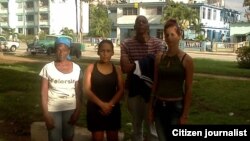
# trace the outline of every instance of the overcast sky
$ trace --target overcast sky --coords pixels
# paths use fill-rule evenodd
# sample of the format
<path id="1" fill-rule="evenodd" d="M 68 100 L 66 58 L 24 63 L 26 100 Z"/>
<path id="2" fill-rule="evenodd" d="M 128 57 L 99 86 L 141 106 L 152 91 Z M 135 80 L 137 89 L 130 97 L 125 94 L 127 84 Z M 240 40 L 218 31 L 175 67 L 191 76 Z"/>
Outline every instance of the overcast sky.
<path id="1" fill-rule="evenodd" d="M 227 8 L 234 9 L 241 12 L 241 19 L 245 21 L 247 19 L 245 18 L 244 17 L 245 9 L 248 9 L 245 7 L 243 7 L 243 1 L 245 0 L 225 0 L 225 7 Z"/>
<path id="2" fill-rule="evenodd" d="M 245 8 L 243 6 L 243 1 L 245 0 L 225 0 L 225 6 L 229 8 L 239 10 L 240 11 L 244 11 Z"/>

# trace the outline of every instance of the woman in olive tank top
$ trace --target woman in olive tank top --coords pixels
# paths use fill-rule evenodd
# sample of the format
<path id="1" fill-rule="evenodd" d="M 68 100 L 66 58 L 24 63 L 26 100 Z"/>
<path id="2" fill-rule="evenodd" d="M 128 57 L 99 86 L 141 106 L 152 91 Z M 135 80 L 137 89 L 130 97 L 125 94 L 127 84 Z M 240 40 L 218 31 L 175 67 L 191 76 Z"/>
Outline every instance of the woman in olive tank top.
<path id="1" fill-rule="evenodd" d="M 191 57 L 179 48 L 179 42 L 182 36 L 182 32 L 176 20 L 170 19 L 165 23 L 164 29 L 165 41 L 168 47 L 166 51 L 160 53 L 156 56 L 155 65 L 154 83 L 152 91 L 152 95 L 149 113 L 149 119 L 151 122 L 155 119 L 156 128 L 159 139 L 159 141 L 165 141 L 169 140 L 168 135 L 172 134 L 167 132 L 169 125 L 174 125 L 185 124 L 187 120 L 188 115 L 191 102 L 192 89 L 193 73 L 193 61 Z"/>

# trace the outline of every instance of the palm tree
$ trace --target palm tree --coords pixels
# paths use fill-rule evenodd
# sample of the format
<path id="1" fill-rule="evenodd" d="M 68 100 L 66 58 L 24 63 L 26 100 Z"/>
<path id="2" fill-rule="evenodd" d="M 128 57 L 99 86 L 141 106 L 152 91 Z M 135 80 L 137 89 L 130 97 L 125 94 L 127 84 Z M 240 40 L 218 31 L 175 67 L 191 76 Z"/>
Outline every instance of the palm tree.
<path id="1" fill-rule="evenodd" d="M 243 5 L 244 7 L 248 7 L 248 10 L 250 10 L 250 0 L 244 0 Z M 244 17 L 246 17 L 249 23 L 250 21 L 250 12 L 246 10 L 245 9 L 245 13 Z"/>
<path id="2" fill-rule="evenodd" d="M 97 6 L 93 5 L 90 5 L 90 30 L 89 35 L 92 36 L 101 37 L 105 38 L 109 36 L 110 35 L 112 22 L 108 17 L 107 6 L 102 4 L 98 4 Z"/>
<path id="3" fill-rule="evenodd" d="M 183 30 L 190 28 L 192 28 L 198 31 L 199 29 L 197 28 L 201 27 L 200 22 L 200 20 L 199 15 L 197 10 L 193 9 L 182 3 L 176 3 L 172 1 L 168 1 L 168 3 L 164 10 L 161 21 L 162 22 L 164 23 L 165 22 L 169 19 L 173 18 L 177 20 L 177 21 L 180 25 Z"/>

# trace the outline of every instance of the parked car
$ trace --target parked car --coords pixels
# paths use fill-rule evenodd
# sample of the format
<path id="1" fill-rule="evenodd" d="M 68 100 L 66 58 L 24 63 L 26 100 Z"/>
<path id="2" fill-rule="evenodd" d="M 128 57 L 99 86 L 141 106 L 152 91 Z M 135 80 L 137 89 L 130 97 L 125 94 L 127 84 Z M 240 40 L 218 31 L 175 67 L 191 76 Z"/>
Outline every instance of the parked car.
<path id="1" fill-rule="evenodd" d="M 4 36 L 0 36 L 0 46 L 2 50 L 11 51 L 11 52 L 15 52 L 17 48 L 19 48 L 20 45 L 19 42 L 12 41 L 8 41 Z"/>
<path id="2" fill-rule="evenodd" d="M 55 47 L 54 49 L 55 40 L 60 37 L 65 37 L 70 39 L 72 43 L 71 46 L 71 53 L 70 51 L 71 56 L 77 56 L 75 57 L 80 58 L 81 56 L 81 52 L 84 51 L 85 47 L 84 44 L 80 43 L 72 42 L 73 40 L 70 36 L 62 35 L 47 35 L 45 39 L 43 40 L 39 40 L 34 42 L 27 45 L 28 46 L 27 51 L 34 55 L 39 54 L 37 53 L 51 55 L 53 53 L 55 53 Z"/>

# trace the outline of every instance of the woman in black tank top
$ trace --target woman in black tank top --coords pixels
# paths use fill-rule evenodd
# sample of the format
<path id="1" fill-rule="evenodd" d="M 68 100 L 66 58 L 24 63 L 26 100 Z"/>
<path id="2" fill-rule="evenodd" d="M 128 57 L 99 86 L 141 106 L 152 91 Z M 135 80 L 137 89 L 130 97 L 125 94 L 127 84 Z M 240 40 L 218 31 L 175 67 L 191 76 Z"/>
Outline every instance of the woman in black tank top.
<path id="1" fill-rule="evenodd" d="M 151 107 L 149 111 L 149 117 L 151 122 L 155 119 L 156 128 L 159 139 L 159 141 L 164 141 L 169 140 L 168 135 L 172 134 L 168 132 L 169 130 L 169 125 L 185 124 L 187 120 L 188 115 L 191 102 L 192 89 L 193 73 L 193 61 L 191 57 L 179 48 L 179 42 L 182 36 L 182 32 L 176 20 L 170 19 L 165 23 L 164 30 L 165 40 L 168 46 L 167 51 L 161 53 L 156 56 L 155 65 L 154 83 L 152 91 L 153 93 L 151 100 Z"/>
<path id="2" fill-rule="evenodd" d="M 110 61 L 113 54 L 114 54 L 113 47 L 113 43 L 109 40 L 104 40 L 99 43 L 98 48 L 98 54 L 100 57 L 100 59 L 94 63 L 89 65 L 86 69 L 84 78 L 83 89 L 84 93 L 88 96 L 87 107 L 87 126 L 88 130 L 92 132 L 92 141 L 99 140 L 104 140 L 104 133 L 106 132 L 107 141 L 118 141 L 118 132 L 121 127 L 121 119 L 120 100 L 123 95 L 124 87 L 121 70 L 117 67 Z"/>

